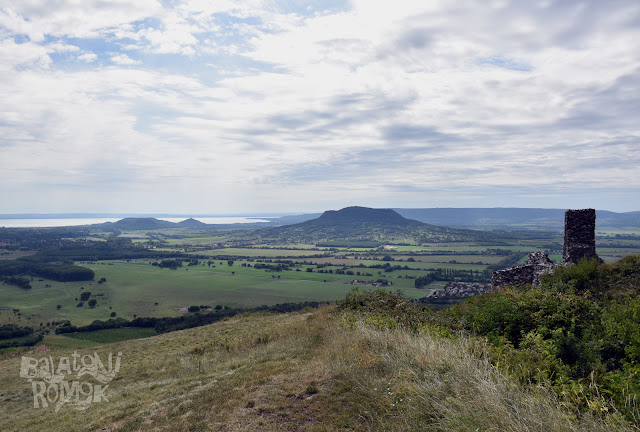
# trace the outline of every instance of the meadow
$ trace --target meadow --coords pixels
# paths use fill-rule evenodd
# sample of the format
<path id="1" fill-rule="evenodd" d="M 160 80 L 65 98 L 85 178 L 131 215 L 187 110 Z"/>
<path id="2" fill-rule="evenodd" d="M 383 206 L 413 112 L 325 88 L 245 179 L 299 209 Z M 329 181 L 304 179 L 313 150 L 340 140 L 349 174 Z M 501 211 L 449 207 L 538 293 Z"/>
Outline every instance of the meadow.
<path id="1" fill-rule="evenodd" d="M 66 319 L 79 326 L 97 319 L 180 316 L 189 305 L 250 307 L 280 303 L 344 299 L 355 281 L 373 282 L 382 279 L 393 283 L 385 289 L 398 290 L 412 300 L 444 288 L 446 281 L 436 280 L 421 289 L 414 289 L 415 279 L 437 270 L 452 278 L 484 277 L 507 259 L 519 260 L 527 251 L 547 250 L 555 261 L 561 260 L 561 249 L 547 237 L 492 244 L 446 243 L 399 245 L 388 248 L 317 247 L 312 244 L 238 244 L 231 235 L 209 236 L 205 233 L 125 232 L 120 235 L 151 251 L 146 258 L 75 262 L 94 271 L 94 281 L 62 282 L 32 277 L 30 291 L 6 284 L 0 286 L 0 321 L 35 327 L 55 357 L 75 352 L 123 352 L 123 370 L 110 385 L 109 402 L 81 412 L 65 406 L 60 412 L 34 409 L 29 384 L 15 374 L 15 363 L 33 347 L 0 349 L 0 378 L 7 389 L 0 394 L 2 430 L 20 430 L 35 427 L 46 430 L 73 430 L 78 423 L 90 430 L 302 430 L 377 430 L 628 430 L 619 415 L 593 415 L 568 408 L 544 381 L 528 386 L 520 385 L 516 361 L 501 370 L 492 361 L 489 342 L 429 324 L 417 332 L 407 331 L 386 316 L 375 313 L 368 318 L 335 310 L 332 306 L 290 314 L 244 313 L 208 326 L 156 336 L 156 329 L 132 327 L 53 335 L 56 324 Z M 599 239 L 598 251 L 607 261 L 640 250 L 637 240 L 608 234 Z M 171 270 L 158 264 L 177 260 L 182 264 Z M 359 286 L 359 290 L 375 295 L 373 286 Z M 172 257 L 152 255 L 154 250 L 173 253 Z M 418 310 L 430 310 L 426 306 L 405 302 Z M 81 295 L 96 301 L 94 308 Z"/>
<path id="2" fill-rule="evenodd" d="M 0 354 L 0 381 L 4 384 L 0 400 L 0 430 L 84 430 L 153 431 L 203 430 L 246 431 L 397 430 L 470 431 L 485 430 L 535 431 L 618 431 L 631 430 L 615 419 L 576 414 L 562 405 L 554 395 L 543 386 L 527 389 L 505 374 L 500 373 L 488 360 L 483 345 L 468 337 L 444 338 L 430 332 L 414 333 L 402 330 L 381 329 L 328 309 L 304 313 L 241 316 L 211 325 L 138 340 L 101 345 L 59 347 L 44 356 L 69 357 L 77 350 L 81 354 L 97 352 L 102 359 L 113 353 L 122 353 L 121 367 L 106 392 L 107 400 L 100 400 L 82 411 L 64 403 L 57 412 L 53 405 L 35 410 L 31 384 L 17 373 L 21 353 Z"/>
<path id="3" fill-rule="evenodd" d="M 398 289 L 411 298 L 421 298 L 442 287 L 443 283 L 433 283 L 421 289 L 415 289 L 414 280 L 438 269 L 445 272 L 472 272 L 478 276 L 497 267 L 509 254 L 524 253 L 549 247 L 550 239 L 557 245 L 561 238 L 546 235 L 537 240 L 531 236 L 492 244 L 481 244 L 470 242 L 411 244 L 395 245 L 389 248 L 357 247 L 319 247 L 315 244 L 269 244 L 258 241 L 248 245 L 239 245 L 233 233 L 210 233 L 197 231 L 164 229 L 156 231 L 124 231 L 118 237 L 143 245 L 153 245 L 157 251 L 183 254 L 183 265 L 175 270 L 163 269 L 152 265 L 154 259 L 144 259 L 76 262 L 95 271 L 95 280 L 82 282 L 59 282 L 41 278 L 31 278 L 32 289 L 27 291 L 4 283 L 0 288 L 0 323 L 13 323 L 40 328 L 54 327 L 56 322 L 68 319 L 81 326 L 97 319 L 176 316 L 182 314 L 177 309 L 196 305 L 246 307 L 292 302 L 340 300 L 350 290 L 352 281 L 370 283 L 381 279 L 391 282 L 390 289 Z M 599 231 L 598 251 L 605 261 L 613 261 L 631 253 L 640 253 L 640 242 L 629 234 L 612 231 Z M 78 308 L 82 292 L 90 292 L 97 303 L 92 309 L 86 302 Z M 274 267 L 280 263 L 286 267 L 279 271 L 253 267 L 258 263 Z M 86 238 L 93 240 L 106 240 L 107 234 L 95 233 Z M 549 250 L 554 261 L 561 260 L 561 250 Z M 189 256 L 199 260 L 198 265 L 189 265 Z"/>
<path id="4" fill-rule="evenodd" d="M 130 327 L 124 328 L 105 329 L 88 332 L 80 332 L 70 333 L 66 335 L 67 337 L 79 340 L 95 342 L 99 344 L 111 343 L 134 339 L 139 339 L 154 336 L 157 334 L 154 328 L 143 328 Z"/>
<path id="5" fill-rule="evenodd" d="M 184 266 L 174 270 L 160 268 L 145 260 L 135 260 L 131 262 L 120 261 L 98 262 L 90 264 L 80 264 L 95 271 L 97 281 L 103 277 L 107 282 L 59 282 L 43 279 L 33 280 L 31 290 L 22 290 L 10 285 L 0 285 L 0 304 L 10 307 L 0 311 L 0 323 L 13 323 L 38 327 L 68 319 L 80 324 L 86 324 L 96 319 L 106 320 L 114 316 L 129 319 L 145 316 L 158 317 L 180 315 L 176 308 L 187 308 L 192 305 L 247 307 L 316 300 L 332 301 L 343 298 L 351 288 L 351 281 L 358 276 L 307 272 L 306 268 L 318 269 L 316 265 L 304 266 L 305 271 L 293 271 L 269 272 L 251 267 L 242 267 L 247 261 L 236 261 L 232 266 L 216 261 L 216 267 L 201 266 Z M 392 287 L 400 289 L 412 298 L 424 297 L 429 291 L 413 289 L 413 279 L 396 278 Z M 82 292 L 90 292 L 97 301 L 95 308 L 90 308 L 86 302 L 78 308 Z M 365 279 L 374 280 L 381 276 L 377 275 Z"/>

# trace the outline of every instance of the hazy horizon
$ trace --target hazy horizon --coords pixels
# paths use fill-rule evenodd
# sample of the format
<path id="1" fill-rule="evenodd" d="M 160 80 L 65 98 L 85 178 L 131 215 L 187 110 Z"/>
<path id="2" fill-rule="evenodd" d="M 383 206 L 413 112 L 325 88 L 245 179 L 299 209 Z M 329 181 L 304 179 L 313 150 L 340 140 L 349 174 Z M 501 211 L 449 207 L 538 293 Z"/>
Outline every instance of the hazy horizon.
<path id="1" fill-rule="evenodd" d="M 284 216 L 322 213 L 326 211 L 337 210 L 348 207 L 354 207 L 349 204 L 344 207 L 338 208 L 328 208 L 305 212 L 301 211 L 279 212 L 261 212 L 253 213 L 245 212 L 215 213 L 196 212 L 192 213 L 186 212 L 165 213 L 167 212 L 147 213 L 115 212 L 71 212 L 49 213 L 0 213 L 0 219 L 29 219 L 30 217 L 39 218 L 89 217 L 111 218 L 136 217 L 142 218 L 151 217 L 165 220 L 167 219 L 186 218 L 215 218 L 234 217 L 257 218 L 276 218 Z M 521 209 L 544 210 L 567 210 L 570 208 L 534 207 L 370 207 L 381 209 L 401 209 L 405 210 L 414 209 L 449 209 L 454 210 L 458 209 L 462 210 L 481 209 Z M 632 210 L 620 212 L 608 209 L 596 208 L 597 211 L 604 211 L 618 213 L 627 213 L 638 212 L 639 210 Z"/>

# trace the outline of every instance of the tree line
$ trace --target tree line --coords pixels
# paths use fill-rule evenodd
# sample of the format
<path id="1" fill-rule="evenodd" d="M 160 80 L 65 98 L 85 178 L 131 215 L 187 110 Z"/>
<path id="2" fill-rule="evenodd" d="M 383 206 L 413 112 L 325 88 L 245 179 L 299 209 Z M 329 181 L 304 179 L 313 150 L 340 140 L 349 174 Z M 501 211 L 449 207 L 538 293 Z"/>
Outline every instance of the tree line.
<path id="1" fill-rule="evenodd" d="M 62 322 L 55 330 L 56 334 L 61 334 L 77 332 L 88 332 L 98 330 L 116 328 L 132 327 L 155 328 L 157 333 L 164 333 L 207 325 L 239 314 L 257 312 L 285 313 L 298 311 L 308 308 L 317 308 L 322 304 L 326 303 L 314 301 L 306 301 L 301 303 L 285 303 L 268 306 L 267 305 L 251 308 L 235 308 L 225 307 L 217 308 L 213 311 L 204 313 L 200 312 L 185 315 L 177 317 L 163 317 L 159 318 L 149 317 L 139 317 L 132 320 L 127 320 L 123 318 L 110 319 L 106 321 L 96 320 L 90 324 L 85 326 L 75 326 L 69 321 Z"/>
<path id="2" fill-rule="evenodd" d="M 37 276 L 61 282 L 93 280 L 95 275 L 93 270 L 83 267 L 71 264 L 50 264 L 26 261 L 21 259 L 19 260 L 12 260 L 0 261 L 0 276 L 7 277 L 23 275 Z"/>
<path id="3" fill-rule="evenodd" d="M 437 269 L 430 274 L 418 277 L 414 281 L 415 288 L 419 289 L 435 281 L 451 281 L 462 280 L 466 282 L 489 282 L 491 277 L 491 271 L 487 270 L 477 271 L 479 270 L 465 270 L 443 269 Z"/>
<path id="4" fill-rule="evenodd" d="M 0 280 L 1 282 L 17 286 L 25 290 L 31 289 L 32 287 L 30 283 L 30 279 L 25 277 L 19 276 L 0 276 Z"/>
<path id="5" fill-rule="evenodd" d="M 6 324 L 1 326 L 0 327 L 0 349 L 3 348 L 25 346 L 32 346 L 39 342 L 43 339 L 43 335 L 39 334 L 34 334 L 34 329 L 31 327 L 20 327 L 14 324 Z"/>

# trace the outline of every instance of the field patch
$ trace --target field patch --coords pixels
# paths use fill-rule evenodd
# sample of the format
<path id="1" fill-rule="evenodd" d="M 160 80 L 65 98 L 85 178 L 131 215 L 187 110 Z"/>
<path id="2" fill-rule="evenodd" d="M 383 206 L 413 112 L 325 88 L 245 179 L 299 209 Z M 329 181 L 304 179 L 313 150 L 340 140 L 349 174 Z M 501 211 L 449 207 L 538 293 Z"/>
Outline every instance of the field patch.
<path id="1" fill-rule="evenodd" d="M 127 327 L 123 328 L 104 329 L 87 332 L 68 333 L 64 336 L 75 339 L 81 340 L 85 340 L 100 343 L 111 343 L 134 339 L 139 339 L 154 336 L 157 334 L 154 328 Z"/>
<path id="2" fill-rule="evenodd" d="M 298 249 L 287 249 L 265 248 L 222 248 L 198 252 L 195 254 L 201 254 L 213 256 L 230 256 L 263 257 L 284 257 L 317 256 L 321 256 L 332 253 L 327 250 L 318 250 L 308 249 L 304 250 Z"/>

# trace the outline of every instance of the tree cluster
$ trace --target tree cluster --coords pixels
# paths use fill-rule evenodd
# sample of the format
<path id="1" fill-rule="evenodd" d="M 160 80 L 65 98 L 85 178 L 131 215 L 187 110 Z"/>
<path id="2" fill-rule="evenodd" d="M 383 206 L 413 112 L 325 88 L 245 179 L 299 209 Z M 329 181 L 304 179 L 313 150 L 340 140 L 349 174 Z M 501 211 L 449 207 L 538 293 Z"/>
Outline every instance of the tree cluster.
<path id="1" fill-rule="evenodd" d="M 32 287 L 30 283 L 30 279 L 25 277 L 19 276 L 0 276 L 0 280 L 1 282 L 17 286 L 25 290 L 31 289 Z"/>
<path id="2" fill-rule="evenodd" d="M 63 321 L 55 330 L 56 334 L 62 334 L 76 332 L 86 332 L 104 329 L 128 327 L 154 327 L 157 333 L 163 333 L 210 324 L 242 313 L 261 312 L 284 313 L 299 311 L 307 307 L 318 308 L 322 302 L 311 301 L 300 303 L 286 303 L 269 306 L 265 305 L 253 308 L 232 308 L 219 305 L 212 311 L 203 313 L 199 311 L 202 306 L 191 306 L 188 311 L 196 313 L 175 317 L 165 317 L 161 318 L 145 317 L 136 318 L 130 321 L 122 318 L 110 319 L 106 321 L 96 320 L 86 326 L 73 326 L 70 321 Z"/>
<path id="3" fill-rule="evenodd" d="M 62 282 L 93 280 L 95 275 L 93 270 L 83 267 L 71 264 L 50 264 L 18 260 L 7 260 L 5 261 L 0 261 L 0 276 L 27 275 L 42 277 Z"/>

